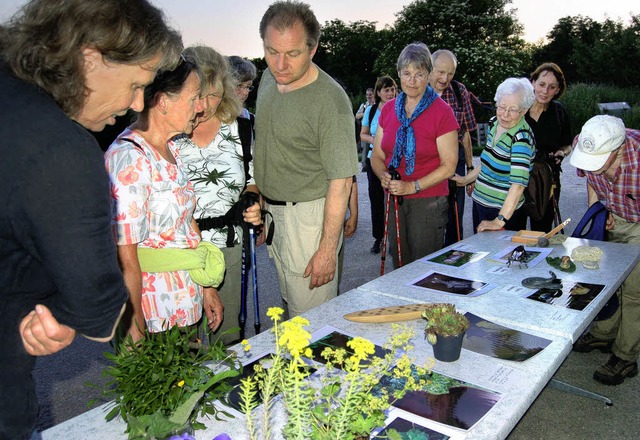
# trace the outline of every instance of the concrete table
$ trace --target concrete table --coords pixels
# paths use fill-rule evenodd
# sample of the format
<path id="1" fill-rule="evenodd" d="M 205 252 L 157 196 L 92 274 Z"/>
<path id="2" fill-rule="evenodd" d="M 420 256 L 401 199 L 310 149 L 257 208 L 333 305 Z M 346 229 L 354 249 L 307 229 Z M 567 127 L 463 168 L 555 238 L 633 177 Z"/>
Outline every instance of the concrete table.
<path id="1" fill-rule="evenodd" d="M 424 425 L 449 434 L 454 438 L 479 439 L 504 439 L 533 402 L 571 350 L 571 343 L 567 338 L 520 326 L 511 326 L 551 340 L 550 345 L 532 358 L 523 362 L 506 361 L 464 350 L 459 361 L 452 363 L 436 362 L 432 370 L 500 393 L 502 397 L 491 410 L 467 432 L 445 427 L 428 420 Z M 365 309 L 413 303 L 412 297 L 404 299 L 362 288 L 357 288 L 339 296 L 335 299 L 304 314 L 310 321 L 310 331 L 315 331 L 328 324 L 347 334 L 365 337 L 380 345 L 386 341 L 392 330 L 392 324 L 370 324 L 347 321 L 343 318 L 344 314 Z M 41 437 L 46 440 L 63 438 L 67 440 L 92 438 L 97 440 L 127 438 L 124 434 L 125 424 L 120 420 L 105 422 L 106 410 L 103 406 L 87 412 L 43 432 Z M 247 438 L 242 415 L 238 418 L 222 422 L 211 419 L 202 420 L 208 427 L 203 431 L 196 431 L 195 438 L 209 440 L 219 433 L 227 432 L 234 440 Z M 414 354 L 416 363 L 421 364 L 433 355 L 432 348 L 423 338 L 424 321 L 414 320 L 406 323 L 417 331 Z M 246 354 L 236 346 L 242 362 L 274 348 L 274 337 L 270 331 L 266 331 L 250 340 L 252 347 L 251 352 Z M 475 313 L 484 318 L 489 318 L 481 313 Z"/>
<path id="2" fill-rule="evenodd" d="M 578 246 L 597 246 L 604 251 L 597 270 L 586 269 L 578 262 L 575 273 L 567 273 L 556 270 L 543 261 L 533 267 L 521 268 L 516 263 L 503 273 L 495 274 L 496 270 L 506 269 L 505 264 L 494 261 L 493 256 L 503 249 L 517 245 L 508 239 L 514 232 L 505 231 L 479 233 L 415 262 L 362 285 L 362 289 L 416 302 L 447 302 L 505 326 L 516 326 L 529 330 L 537 330 L 552 335 L 560 335 L 574 343 L 640 260 L 640 246 L 625 244 L 569 238 L 561 245 L 552 246 L 551 257 L 571 255 L 571 251 Z M 589 304 L 584 310 L 575 310 L 535 301 L 524 297 L 537 290 L 522 287 L 521 280 L 530 277 L 549 277 L 549 270 L 553 270 L 561 280 L 605 285 L 604 289 Z M 426 289 L 406 284 L 431 271 L 439 272 L 446 275 L 488 283 L 493 286 L 492 290 L 475 297 Z M 484 258 L 459 268 L 425 261 L 451 249 L 462 249 L 468 252 L 489 252 Z"/>

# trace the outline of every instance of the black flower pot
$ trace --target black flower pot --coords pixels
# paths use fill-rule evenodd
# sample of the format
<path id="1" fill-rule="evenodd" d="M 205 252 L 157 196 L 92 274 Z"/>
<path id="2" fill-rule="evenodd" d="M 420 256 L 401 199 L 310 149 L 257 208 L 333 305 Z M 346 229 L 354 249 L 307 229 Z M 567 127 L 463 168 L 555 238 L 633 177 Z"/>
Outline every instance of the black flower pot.
<path id="1" fill-rule="evenodd" d="M 463 340 L 466 332 L 463 332 L 456 336 L 439 336 L 438 334 L 436 344 L 433 345 L 433 350 L 435 359 L 445 362 L 453 362 L 458 360 L 460 356 Z"/>

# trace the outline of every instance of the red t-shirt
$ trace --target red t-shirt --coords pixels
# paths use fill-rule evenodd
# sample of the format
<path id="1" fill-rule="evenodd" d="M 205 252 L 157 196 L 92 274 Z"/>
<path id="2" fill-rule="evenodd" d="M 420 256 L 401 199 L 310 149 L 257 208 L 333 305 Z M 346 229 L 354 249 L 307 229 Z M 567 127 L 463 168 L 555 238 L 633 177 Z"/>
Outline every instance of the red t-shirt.
<path id="1" fill-rule="evenodd" d="M 437 168 L 440 164 L 440 159 L 437 148 L 436 139 L 445 134 L 460 129 L 450 105 L 449 107 L 439 96 L 424 112 L 413 121 L 411 125 L 414 131 L 416 142 L 416 157 L 414 171 L 410 176 L 406 176 L 406 163 L 404 154 L 397 169 L 403 181 L 412 181 L 422 178 Z M 400 124 L 395 113 L 395 107 L 396 99 L 388 102 L 383 108 L 379 117 L 379 125 L 383 130 L 383 135 L 381 147 L 385 155 L 385 165 L 388 166 L 393 156 L 393 152 L 396 140 L 396 134 Z M 448 196 L 448 181 L 444 181 L 432 187 L 425 189 L 419 193 L 403 197 L 408 198 L 443 196 Z"/>

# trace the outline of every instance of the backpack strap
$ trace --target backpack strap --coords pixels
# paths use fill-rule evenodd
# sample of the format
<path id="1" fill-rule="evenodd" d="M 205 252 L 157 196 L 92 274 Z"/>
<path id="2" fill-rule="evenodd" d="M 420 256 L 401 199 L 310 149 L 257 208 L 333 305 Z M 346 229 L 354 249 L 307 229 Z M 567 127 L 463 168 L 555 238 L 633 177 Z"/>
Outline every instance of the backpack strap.
<path id="1" fill-rule="evenodd" d="M 251 177 L 249 170 L 249 165 L 252 159 L 251 149 L 253 136 L 253 125 L 251 120 L 243 117 L 237 117 L 237 121 L 239 138 L 242 146 L 243 157 L 245 176 L 245 189 L 246 187 L 246 183 Z"/>
<path id="2" fill-rule="evenodd" d="M 378 108 L 378 103 L 376 103 L 372 105 L 370 110 L 369 111 L 368 126 L 370 127 L 373 119 Z"/>
<path id="3" fill-rule="evenodd" d="M 606 223 L 608 215 L 608 209 L 600 202 L 598 201 L 591 205 L 575 228 L 572 237 L 599 240 L 603 241 L 605 238 Z"/>

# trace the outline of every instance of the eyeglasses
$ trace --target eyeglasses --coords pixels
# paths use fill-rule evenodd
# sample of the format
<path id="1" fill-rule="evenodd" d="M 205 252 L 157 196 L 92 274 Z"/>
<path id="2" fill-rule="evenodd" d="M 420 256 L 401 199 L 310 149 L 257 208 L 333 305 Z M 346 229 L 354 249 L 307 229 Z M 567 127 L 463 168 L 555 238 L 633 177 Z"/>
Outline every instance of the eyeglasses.
<path id="1" fill-rule="evenodd" d="M 504 114 L 505 112 L 510 116 L 514 116 L 522 112 L 522 110 L 521 109 L 513 108 L 507 108 L 503 106 L 500 106 L 496 107 L 496 113 L 499 114 Z"/>
<path id="2" fill-rule="evenodd" d="M 206 95 L 202 95 L 201 94 L 200 99 L 204 99 L 203 100 L 211 97 L 212 98 L 218 98 L 222 99 L 223 97 L 223 95 L 212 93 Z"/>
<path id="3" fill-rule="evenodd" d="M 400 75 L 401 79 L 408 82 L 412 80 L 416 81 L 417 82 L 422 82 L 426 80 L 427 79 L 427 75 L 423 72 L 419 72 L 413 75 L 410 74 L 410 72 L 405 71 L 400 73 Z"/>
<path id="4" fill-rule="evenodd" d="M 238 89 L 247 90 L 245 91 L 250 91 L 254 90 L 255 87 L 252 85 L 248 86 L 242 85 L 237 86 Z"/>

